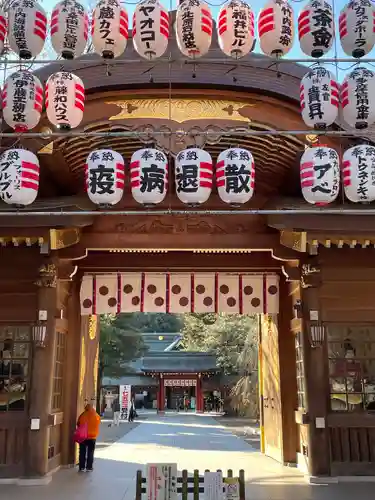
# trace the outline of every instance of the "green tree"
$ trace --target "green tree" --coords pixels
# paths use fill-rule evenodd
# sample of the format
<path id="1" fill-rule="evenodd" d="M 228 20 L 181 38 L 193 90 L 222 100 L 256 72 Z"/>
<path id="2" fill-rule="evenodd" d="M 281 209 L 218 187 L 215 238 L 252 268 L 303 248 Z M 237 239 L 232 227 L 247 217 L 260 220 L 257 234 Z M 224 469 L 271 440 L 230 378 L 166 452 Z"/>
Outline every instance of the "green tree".
<path id="1" fill-rule="evenodd" d="M 181 316 L 176 314 L 154 313 L 124 313 L 117 316 L 122 318 L 122 321 L 125 321 L 128 328 L 136 330 L 137 332 L 146 333 L 158 332 L 165 333 L 177 333 L 183 328 L 183 321 Z"/>
<path id="2" fill-rule="evenodd" d="M 217 357 L 217 365 L 221 368 L 223 375 L 236 375 L 238 379 L 230 394 L 229 404 L 241 413 L 245 413 L 255 417 L 257 413 L 258 404 L 257 381 L 257 367 L 258 351 L 257 347 L 258 325 L 257 316 L 218 314 L 199 314 L 194 313 L 185 315 L 184 322 L 182 346 L 187 351 L 214 352 Z"/>

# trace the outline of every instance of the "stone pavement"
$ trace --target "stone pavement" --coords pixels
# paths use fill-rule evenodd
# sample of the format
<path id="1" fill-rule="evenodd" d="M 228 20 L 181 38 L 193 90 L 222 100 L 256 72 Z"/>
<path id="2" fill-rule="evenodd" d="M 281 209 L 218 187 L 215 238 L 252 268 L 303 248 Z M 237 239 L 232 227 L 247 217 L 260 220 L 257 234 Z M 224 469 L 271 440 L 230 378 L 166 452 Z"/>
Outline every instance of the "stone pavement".
<path id="1" fill-rule="evenodd" d="M 80 474 L 74 469 L 62 470 L 54 475 L 52 482 L 46 486 L 0 486 L 0 500 L 11 500 L 135 500 L 135 474 L 138 469 L 144 469 L 147 462 L 177 462 L 179 470 L 233 469 L 234 473 L 241 468 L 245 469 L 246 483 L 246 500 L 351 500 L 355 496 L 357 500 L 372 500 L 374 496 L 372 484 L 347 484 L 309 485 L 296 469 L 287 468 L 262 455 L 239 437 L 235 436 L 211 417 L 179 413 L 181 414 L 168 414 L 164 417 L 151 416 L 112 445 L 100 448 L 96 451 L 96 455 L 93 472 Z"/>

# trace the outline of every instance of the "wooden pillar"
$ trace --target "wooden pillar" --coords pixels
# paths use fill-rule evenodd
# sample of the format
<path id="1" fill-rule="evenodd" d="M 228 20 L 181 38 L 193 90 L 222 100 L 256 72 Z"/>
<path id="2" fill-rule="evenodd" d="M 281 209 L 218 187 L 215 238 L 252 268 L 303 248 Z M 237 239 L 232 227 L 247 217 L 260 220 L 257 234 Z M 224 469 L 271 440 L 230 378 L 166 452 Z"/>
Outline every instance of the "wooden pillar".
<path id="1" fill-rule="evenodd" d="M 73 465 L 75 462 L 75 452 L 76 446 L 72 439 L 72 436 L 76 425 L 78 409 L 77 407 L 80 376 L 80 368 L 81 322 L 79 293 L 80 291 L 80 280 L 76 276 L 74 280 L 71 284 L 71 287 L 67 310 L 68 326 L 64 380 L 63 395 L 63 406 L 64 418 L 62 426 L 62 440 L 61 444 L 62 450 L 62 465 Z"/>
<path id="2" fill-rule="evenodd" d="M 165 407 L 165 391 L 163 374 L 160 374 L 159 376 L 159 380 L 158 399 L 158 412 L 160 413 L 164 413 Z"/>
<path id="3" fill-rule="evenodd" d="M 46 327 L 46 347 L 34 347 L 34 351 L 31 378 L 31 394 L 29 410 L 30 423 L 32 419 L 39 419 L 39 430 L 28 430 L 28 447 L 29 451 L 26 472 L 27 477 L 42 476 L 48 472 L 48 455 L 50 418 L 54 368 L 55 343 L 56 339 L 55 330 L 55 316 L 57 300 L 57 273 L 56 268 L 50 260 L 46 260 L 39 269 L 40 276 L 36 283 L 38 287 L 38 312 L 43 311 L 47 318 L 43 323 Z"/>
<path id="4" fill-rule="evenodd" d="M 203 413 L 204 409 L 203 401 L 202 382 L 201 374 L 199 373 L 197 377 L 196 392 L 196 409 L 197 413 Z"/>
<path id="5" fill-rule="evenodd" d="M 314 315 L 318 315 L 318 323 L 321 318 L 321 310 L 319 296 L 320 280 L 320 270 L 318 260 L 312 257 L 310 263 L 303 265 L 303 282 L 304 286 L 303 293 L 304 337 L 304 347 L 306 378 L 306 388 L 308 419 L 308 434 L 309 438 L 308 449 L 308 461 L 309 473 L 313 476 L 330 476 L 330 464 L 329 441 L 327 424 L 328 396 L 327 390 L 328 380 L 328 362 L 326 345 L 319 347 L 311 347 L 310 336 L 310 329 L 316 322 Z"/>

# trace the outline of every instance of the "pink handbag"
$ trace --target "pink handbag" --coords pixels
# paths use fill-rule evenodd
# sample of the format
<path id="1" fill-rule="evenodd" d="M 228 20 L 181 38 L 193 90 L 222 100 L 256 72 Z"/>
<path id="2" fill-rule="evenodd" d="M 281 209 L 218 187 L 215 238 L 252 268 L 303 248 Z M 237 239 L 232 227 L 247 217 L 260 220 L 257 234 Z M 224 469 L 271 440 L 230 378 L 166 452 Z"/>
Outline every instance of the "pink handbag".
<path id="1" fill-rule="evenodd" d="M 79 444 L 86 440 L 88 437 L 88 428 L 87 423 L 84 423 L 76 428 L 76 429 L 73 436 L 74 441 Z"/>

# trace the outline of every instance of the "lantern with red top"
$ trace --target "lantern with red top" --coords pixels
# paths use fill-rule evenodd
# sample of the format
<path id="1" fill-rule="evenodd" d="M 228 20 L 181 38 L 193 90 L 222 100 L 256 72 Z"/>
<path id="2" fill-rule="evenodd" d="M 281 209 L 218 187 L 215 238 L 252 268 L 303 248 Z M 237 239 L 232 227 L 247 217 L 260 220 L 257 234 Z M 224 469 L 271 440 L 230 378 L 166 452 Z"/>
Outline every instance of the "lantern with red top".
<path id="1" fill-rule="evenodd" d="M 338 116 L 339 98 L 339 87 L 332 74 L 325 68 L 320 66 L 314 68 L 307 73 L 302 79 L 300 87 L 300 100 L 301 112 L 303 120 L 307 126 L 316 129 L 325 129 L 334 123 Z"/>
<path id="2" fill-rule="evenodd" d="M 177 44 L 180 50 L 183 55 L 193 59 L 198 58 L 206 54 L 210 47 L 212 39 L 212 30 L 213 26 L 212 15 L 209 6 L 204 2 L 200 0 L 185 0 L 178 5 L 175 24 Z"/>
<path id="3" fill-rule="evenodd" d="M 191 206 L 196 206 L 204 203 L 208 200 L 212 190 L 213 174 L 213 168 L 212 159 L 209 153 L 197 147 L 190 147 L 177 154 L 175 165 L 175 178 L 177 195 L 180 201 Z"/>
<path id="4" fill-rule="evenodd" d="M 29 151 L 22 149 L 11 149 L 5 151 L 0 157 L 0 197 L 5 203 L 19 207 L 27 206 L 33 203 L 37 197 L 39 186 L 39 161 L 35 154 Z"/>
<path id="5" fill-rule="evenodd" d="M 357 203 L 366 203 L 375 201 L 375 147 L 368 144 L 364 144 L 355 146 L 344 152 L 342 163 L 342 173 L 345 196 L 351 201 Z"/>
<path id="6" fill-rule="evenodd" d="M 81 79 L 75 75 L 69 72 L 59 72 L 51 75 L 48 79 L 46 85 L 46 106 L 47 116 L 50 122 L 58 128 L 62 130 L 69 130 L 78 127 L 82 121 L 84 109 L 85 97 L 85 91 L 83 83 Z"/>
<path id="7" fill-rule="evenodd" d="M 375 43 L 375 8 L 370 0 L 351 0 L 341 11 L 339 18 L 339 30 L 341 46 L 343 50 L 348 56 L 358 58 L 362 57 L 369 53 L 373 48 Z"/>
<path id="8" fill-rule="evenodd" d="M 252 49 L 254 45 L 254 14 L 249 5 L 245 2 L 241 0 L 231 0 L 222 7 L 219 13 L 217 25 L 217 31 L 220 48 L 225 54 L 234 58 L 238 59 L 248 54 Z"/>
<path id="9" fill-rule="evenodd" d="M 18 0 L 10 4 L 8 15 L 8 39 L 11 50 L 18 54 L 23 59 L 30 59 L 37 56 L 43 49 L 46 38 L 47 30 L 47 16 L 45 11 L 38 3 L 33 0 Z"/>
<path id="10" fill-rule="evenodd" d="M 85 172 L 86 190 L 91 201 L 101 207 L 105 207 L 112 206 L 120 202 L 123 195 L 125 178 L 124 167 L 124 159 L 118 152 L 106 149 L 92 151 L 88 156 L 85 167 Z"/>
<path id="11" fill-rule="evenodd" d="M 292 48 L 294 37 L 294 18 L 293 9 L 287 1 L 281 0 L 270 0 L 260 11 L 258 19 L 258 33 L 260 41 L 260 47 L 263 53 L 269 56 L 280 57 L 288 53 Z"/>
<path id="12" fill-rule="evenodd" d="M 225 202 L 233 206 L 247 203 L 252 197 L 254 192 L 255 178 L 255 173 L 254 160 L 252 154 L 248 150 L 240 148 L 231 148 L 222 152 L 218 157 L 216 165 L 216 183 L 218 190 L 219 197 Z"/>
<path id="13" fill-rule="evenodd" d="M 6 80 L 2 94 L 3 118 L 7 124 L 17 132 L 25 132 L 37 126 L 40 120 L 43 104 L 43 90 L 41 82 L 32 72 L 21 70 L 11 74 Z"/>
<path id="14" fill-rule="evenodd" d="M 125 51 L 128 38 L 128 15 L 126 9 L 122 7 L 118 0 L 100 0 L 93 11 L 91 32 L 93 45 L 96 52 L 106 59 L 111 59 L 120 56 Z"/>
<path id="15" fill-rule="evenodd" d="M 331 49 L 334 38 L 334 21 L 333 10 L 330 4 L 323 0 L 310 0 L 303 8 L 298 17 L 298 32 L 300 45 L 302 52 L 309 56 L 316 58 L 321 57 Z"/>
<path id="16" fill-rule="evenodd" d="M 4 48 L 4 44 L 7 32 L 7 19 L 5 13 L 1 8 L 0 11 L 0 56 L 3 52 Z"/>
<path id="17" fill-rule="evenodd" d="M 53 48 L 57 54 L 61 55 L 65 59 L 72 59 L 83 54 L 87 43 L 88 38 L 89 22 L 88 15 L 84 7 L 80 3 L 75 0 L 63 0 L 56 5 L 52 11 L 51 24 L 51 41 Z"/>
<path id="18" fill-rule="evenodd" d="M 158 0 L 143 0 L 137 4 L 133 17 L 133 22 L 132 35 L 134 48 L 139 55 L 145 59 L 152 60 L 159 58 L 164 54 L 168 46 L 169 30 L 169 13 Z"/>
<path id="19" fill-rule="evenodd" d="M 136 202 L 148 206 L 152 206 L 160 203 L 164 200 L 167 193 L 168 185 L 168 159 L 164 153 L 154 148 L 146 148 L 136 151 L 132 156 L 130 166 L 131 189 L 132 195 Z"/>
<path id="20" fill-rule="evenodd" d="M 375 122 L 375 73 L 371 70 L 364 67 L 355 67 L 344 79 L 341 89 L 341 102 L 343 119 L 348 125 L 357 129 L 363 129 L 368 127 Z"/>
<path id="21" fill-rule="evenodd" d="M 334 149 L 324 146 L 317 146 L 306 149 L 301 158 L 300 167 L 300 178 L 303 197 L 308 203 L 316 205 L 324 205 L 334 202 L 338 195 L 340 184 L 340 177 L 339 158 L 337 153 Z"/>

